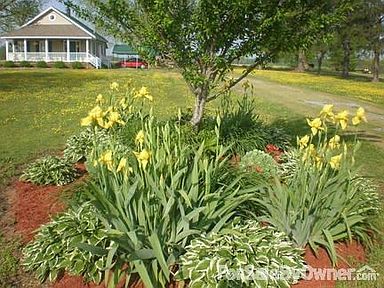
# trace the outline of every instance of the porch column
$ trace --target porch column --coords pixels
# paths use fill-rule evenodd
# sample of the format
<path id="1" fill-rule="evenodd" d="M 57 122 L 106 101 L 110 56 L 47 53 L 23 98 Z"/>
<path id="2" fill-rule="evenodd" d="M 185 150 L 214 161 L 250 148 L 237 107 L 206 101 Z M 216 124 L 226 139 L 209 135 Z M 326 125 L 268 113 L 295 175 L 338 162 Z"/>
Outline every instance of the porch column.
<path id="1" fill-rule="evenodd" d="M 86 60 L 88 63 L 89 59 L 89 41 L 87 38 L 86 43 Z"/>
<path id="2" fill-rule="evenodd" d="M 71 40 L 67 39 L 67 62 L 70 62 L 70 41 Z"/>
<path id="3" fill-rule="evenodd" d="M 48 63 L 49 59 L 49 53 L 48 49 L 49 51 L 48 39 L 45 39 L 45 58 Z"/>
<path id="4" fill-rule="evenodd" d="M 5 40 L 6 50 L 6 61 L 10 60 L 9 59 L 9 54 L 8 56 L 9 52 L 9 45 L 8 40 Z"/>
<path id="5" fill-rule="evenodd" d="M 12 48 L 13 56 L 15 59 L 15 40 L 12 40 Z"/>
<path id="6" fill-rule="evenodd" d="M 27 39 L 24 39 L 24 57 L 25 59 L 23 60 L 27 61 Z"/>

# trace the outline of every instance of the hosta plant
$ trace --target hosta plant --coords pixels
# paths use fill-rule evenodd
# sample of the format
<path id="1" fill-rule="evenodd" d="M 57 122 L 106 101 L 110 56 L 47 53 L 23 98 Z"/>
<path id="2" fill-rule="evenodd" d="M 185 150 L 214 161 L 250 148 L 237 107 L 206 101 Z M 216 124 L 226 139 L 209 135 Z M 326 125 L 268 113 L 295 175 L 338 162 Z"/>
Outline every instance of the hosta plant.
<path id="1" fill-rule="evenodd" d="M 49 223 L 40 228 L 34 240 L 23 249 L 23 264 L 26 270 L 34 273 L 41 282 L 48 280 L 53 281 L 65 271 L 72 275 L 79 275 L 84 276 L 85 280 L 99 283 L 103 278 L 106 265 L 106 256 L 93 254 L 83 249 L 82 245 L 91 245 L 100 249 L 107 249 L 111 242 L 107 240 L 105 231 L 102 224 L 96 215 L 96 211 L 93 206 L 88 203 L 84 203 L 80 207 L 71 209 L 65 213 L 57 216 Z"/>
<path id="2" fill-rule="evenodd" d="M 277 231 L 270 227 L 261 227 L 259 223 L 254 221 L 249 221 L 244 224 L 239 223 L 228 229 L 224 229 L 218 233 L 211 233 L 207 235 L 203 235 L 193 240 L 186 248 L 186 252 L 181 258 L 179 276 L 185 279 L 190 279 L 190 288 L 199 287 L 213 288 L 220 287 L 269 287 L 274 288 L 283 287 L 287 288 L 301 278 L 305 271 L 305 266 L 301 255 L 304 251 L 294 247 L 285 234 Z M 286 277 L 281 279 L 274 277 L 273 272 L 291 271 Z"/>
<path id="3" fill-rule="evenodd" d="M 31 182 L 35 184 L 42 185 L 46 185 L 53 184 L 59 186 L 65 185 L 70 183 L 74 181 L 78 175 L 78 173 L 76 169 L 71 162 L 66 159 L 61 158 L 56 156 L 46 156 L 46 157 L 39 159 L 32 163 L 28 165 L 21 176 L 21 180 Z"/>
<path id="4" fill-rule="evenodd" d="M 359 144 L 356 140 L 348 144 L 339 136 L 340 130 L 345 130 L 349 123 L 348 111 L 343 111 L 335 115 L 332 110 L 333 105 L 326 105 L 320 113 L 320 117 L 308 122 L 311 129 L 311 134 L 298 139 L 299 157 L 294 173 L 285 179 L 285 184 L 277 183 L 267 189 L 267 194 L 260 202 L 264 209 L 264 215 L 261 219 L 288 235 L 297 246 L 304 247 L 308 245 L 315 251 L 320 247 L 326 248 L 334 264 L 337 259 L 334 243 L 338 241 L 357 239 L 369 245 L 372 234 L 375 229 L 372 219 L 373 215 L 377 214 L 379 207 L 377 192 L 357 174 L 354 157 Z M 352 124 L 356 125 L 365 120 L 364 111 L 361 107 L 352 120 Z M 327 127 L 333 123 L 336 125 L 334 132 L 330 133 Z"/>
<path id="5" fill-rule="evenodd" d="M 108 133 L 104 130 L 99 130 L 93 131 L 89 128 L 88 128 L 78 134 L 72 136 L 68 139 L 66 143 L 66 147 L 64 151 L 64 158 L 74 163 L 79 162 L 77 161 L 85 160 L 87 156 L 91 151 L 93 146 L 93 141 L 97 141 L 99 145 L 107 145 L 109 138 Z"/>

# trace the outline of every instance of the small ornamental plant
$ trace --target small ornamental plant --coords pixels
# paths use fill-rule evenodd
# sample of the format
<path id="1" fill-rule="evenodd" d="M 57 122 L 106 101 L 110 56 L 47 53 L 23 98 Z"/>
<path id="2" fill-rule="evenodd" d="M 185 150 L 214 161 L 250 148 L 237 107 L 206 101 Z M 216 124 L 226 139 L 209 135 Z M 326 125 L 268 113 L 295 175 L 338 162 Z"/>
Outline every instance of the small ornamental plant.
<path id="1" fill-rule="evenodd" d="M 39 159 L 27 166 L 20 178 L 21 180 L 31 182 L 35 184 L 42 185 L 48 185 L 52 184 L 55 185 L 60 186 L 68 184 L 72 182 L 77 178 L 78 174 L 77 170 L 70 161 L 54 156 L 48 156 L 43 158 Z"/>
<path id="2" fill-rule="evenodd" d="M 294 247 L 285 234 L 277 231 L 270 227 L 262 227 L 257 221 L 249 221 L 244 224 L 239 223 L 230 228 L 224 229 L 218 233 L 212 233 L 208 235 L 202 235 L 193 240 L 190 245 L 186 247 L 186 252 L 181 258 L 180 269 L 178 273 L 180 278 L 191 280 L 188 286 L 192 288 L 199 287 L 213 288 L 220 287 L 290 287 L 290 285 L 296 283 L 305 273 L 305 266 L 301 255 L 304 251 Z M 281 279 L 277 275 L 283 271 L 286 271 L 286 277 Z"/>

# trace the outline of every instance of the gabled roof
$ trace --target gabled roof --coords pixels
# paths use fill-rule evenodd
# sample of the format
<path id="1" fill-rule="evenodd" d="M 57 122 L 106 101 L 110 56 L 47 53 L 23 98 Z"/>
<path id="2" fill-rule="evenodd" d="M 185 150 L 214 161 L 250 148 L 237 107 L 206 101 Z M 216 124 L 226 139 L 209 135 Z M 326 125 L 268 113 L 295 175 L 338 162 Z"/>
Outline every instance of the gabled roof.
<path id="1" fill-rule="evenodd" d="M 75 18 L 53 7 L 50 7 L 42 12 L 22 26 L 18 29 L 10 32 L 2 37 L 0 38 L 36 37 L 41 36 L 46 37 L 71 37 L 91 38 L 99 40 L 107 43 L 108 41 L 103 37 L 81 22 Z M 33 23 L 44 16 L 53 11 L 57 13 L 68 21 L 74 25 L 33 25 Z"/>

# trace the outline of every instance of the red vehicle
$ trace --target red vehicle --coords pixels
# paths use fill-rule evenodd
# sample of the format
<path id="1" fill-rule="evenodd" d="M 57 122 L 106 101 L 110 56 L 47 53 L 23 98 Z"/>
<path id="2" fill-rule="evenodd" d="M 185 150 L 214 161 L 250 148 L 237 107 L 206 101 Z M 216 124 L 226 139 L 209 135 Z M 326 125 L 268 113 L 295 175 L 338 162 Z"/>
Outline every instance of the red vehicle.
<path id="1" fill-rule="evenodd" d="M 148 63 L 143 60 L 139 58 L 133 58 L 129 59 L 118 62 L 118 66 L 122 68 L 135 68 L 148 69 Z"/>

